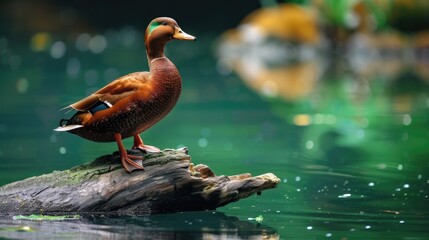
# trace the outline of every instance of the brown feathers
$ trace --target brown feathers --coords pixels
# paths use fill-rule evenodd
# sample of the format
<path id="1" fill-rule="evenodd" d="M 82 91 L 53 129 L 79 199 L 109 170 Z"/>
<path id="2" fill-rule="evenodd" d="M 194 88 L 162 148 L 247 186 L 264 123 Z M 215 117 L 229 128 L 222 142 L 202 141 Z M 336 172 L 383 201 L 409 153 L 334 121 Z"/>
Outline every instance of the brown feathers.
<path id="1" fill-rule="evenodd" d="M 70 105 L 73 109 L 80 111 L 87 111 L 95 104 L 99 101 L 106 101 L 113 105 L 117 102 L 125 98 L 134 93 L 138 90 L 143 90 L 148 91 L 152 90 L 150 84 L 148 84 L 149 72 L 136 72 L 124 76 L 112 82 L 86 98 L 82 99 L 77 102 Z"/>

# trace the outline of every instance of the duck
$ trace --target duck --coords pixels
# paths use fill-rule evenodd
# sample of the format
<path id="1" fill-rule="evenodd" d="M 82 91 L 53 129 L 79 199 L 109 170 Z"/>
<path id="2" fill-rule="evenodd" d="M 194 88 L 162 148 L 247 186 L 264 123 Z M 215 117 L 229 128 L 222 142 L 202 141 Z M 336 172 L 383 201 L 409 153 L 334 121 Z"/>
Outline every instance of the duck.
<path id="1" fill-rule="evenodd" d="M 159 148 L 145 144 L 140 136 L 140 134 L 154 125 L 166 116 L 176 104 L 181 94 L 182 86 L 182 80 L 179 72 L 174 63 L 165 56 L 164 49 L 167 43 L 173 40 L 181 40 L 196 41 L 195 37 L 183 31 L 174 19 L 167 17 L 157 17 L 150 22 L 145 32 L 145 44 L 149 71 L 135 72 L 118 78 L 92 94 L 64 108 L 76 112 L 70 119 L 61 119 L 58 127 L 53 130 L 72 133 L 85 139 L 96 142 L 116 142 L 122 166 L 129 173 L 135 170 L 144 170 L 142 163 L 145 157 L 129 154 L 121 141 L 130 137 L 134 138 L 132 149 L 138 149 L 144 152 L 160 152 Z"/>

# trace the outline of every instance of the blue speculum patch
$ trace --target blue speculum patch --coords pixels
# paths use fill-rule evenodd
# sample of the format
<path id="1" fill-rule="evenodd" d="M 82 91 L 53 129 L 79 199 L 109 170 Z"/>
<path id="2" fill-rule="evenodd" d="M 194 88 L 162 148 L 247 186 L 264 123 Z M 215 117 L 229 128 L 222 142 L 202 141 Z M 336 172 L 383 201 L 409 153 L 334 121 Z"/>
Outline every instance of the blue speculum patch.
<path id="1" fill-rule="evenodd" d="M 96 112 L 110 108 L 110 106 L 106 103 L 101 101 L 97 103 L 92 107 L 91 108 L 90 110 L 89 108 L 89 112 L 92 114 L 96 113 Z"/>

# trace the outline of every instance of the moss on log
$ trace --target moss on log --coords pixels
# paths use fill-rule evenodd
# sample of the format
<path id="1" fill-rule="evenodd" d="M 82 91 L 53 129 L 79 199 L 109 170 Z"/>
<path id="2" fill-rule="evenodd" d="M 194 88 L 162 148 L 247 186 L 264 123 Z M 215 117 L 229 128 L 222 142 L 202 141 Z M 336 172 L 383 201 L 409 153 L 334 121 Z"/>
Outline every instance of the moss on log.
<path id="1" fill-rule="evenodd" d="M 249 174 L 243 174 L 232 176 L 216 176 L 208 166 L 200 164 L 195 167 L 191 162 L 191 158 L 185 148 L 176 150 L 166 149 L 159 153 L 143 154 L 145 171 L 135 171 L 130 174 L 123 170 L 117 153 L 100 157 L 90 163 L 85 164 L 63 171 L 55 171 L 51 173 L 26 179 L 6 185 L 0 188 L 0 213 L 6 214 L 63 213 L 67 212 L 80 213 L 112 213 L 116 212 L 134 214 L 150 214 L 213 209 L 220 207 L 264 190 L 276 187 L 280 180 L 274 175 L 269 173 L 253 177 Z"/>

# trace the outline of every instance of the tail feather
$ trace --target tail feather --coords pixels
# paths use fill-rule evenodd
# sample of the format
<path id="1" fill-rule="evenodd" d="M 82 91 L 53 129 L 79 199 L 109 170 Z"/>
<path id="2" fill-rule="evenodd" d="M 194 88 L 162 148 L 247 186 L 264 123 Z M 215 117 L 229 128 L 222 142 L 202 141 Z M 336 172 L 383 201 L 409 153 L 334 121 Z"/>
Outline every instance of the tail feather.
<path id="1" fill-rule="evenodd" d="M 66 110 L 65 114 L 66 112 L 66 114 L 76 109 L 71 108 L 73 107 L 69 105 L 69 106 L 63 108 L 58 111 L 65 111 Z"/>
<path id="2" fill-rule="evenodd" d="M 78 120 L 79 115 L 83 113 L 79 111 L 78 111 L 69 119 L 61 119 L 59 123 L 59 127 L 58 127 L 53 130 L 58 131 L 68 131 L 79 128 L 83 127 L 83 126 L 80 121 L 75 121 Z M 68 108 L 63 108 L 66 109 Z"/>
<path id="3" fill-rule="evenodd" d="M 68 125 L 64 126 L 61 126 L 54 129 L 54 131 L 68 131 L 79 128 L 83 127 L 83 125 Z"/>
<path id="4" fill-rule="evenodd" d="M 84 114 L 88 113 L 92 115 L 99 111 L 101 111 L 109 108 L 113 106 L 112 105 L 111 103 L 107 101 L 102 101 L 98 100 L 98 96 L 96 99 L 92 94 L 91 97 L 86 98 L 85 102 L 81 100 L 82 104 L 76 104 L 80 106 L 81 106 L 85 105 L 88 109 L 83 110 L 79 110 L 79 108 L 73 104 L 66 107 L 60 110 L 60 111 L 65 110 L 67 110 L 67 113 L 73 110 L 77 110 L 77 112 L 69 119 L 61 119 L 59 125 L 61 125 L 53 130 L 58 131 L 68 131 L 83 127 L 82 122 L 80 118 L 81 115 Z M 96 102 L 93 101 L 95 98 Z"/>

